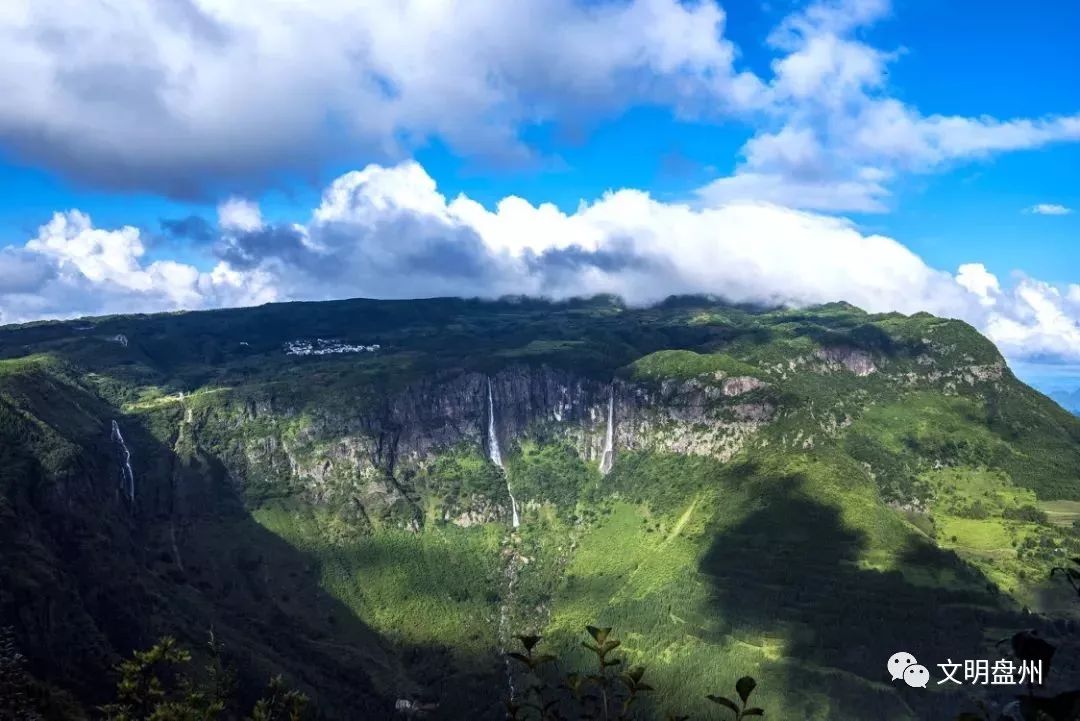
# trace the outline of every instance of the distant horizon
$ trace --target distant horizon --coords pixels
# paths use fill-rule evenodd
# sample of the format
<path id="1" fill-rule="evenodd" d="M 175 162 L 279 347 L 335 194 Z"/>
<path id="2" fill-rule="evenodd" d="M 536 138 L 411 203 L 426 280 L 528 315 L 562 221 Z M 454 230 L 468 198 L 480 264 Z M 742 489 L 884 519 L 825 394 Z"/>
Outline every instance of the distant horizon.
<path id="1" fill-rule="evenodd" d="M 0 330 L 54 323 L 58 324 L 130 316 L 176 315 L 193 313 L 247 310 L 276 305 L 365 302 L 462 301 L 489 303 L 523 301 L 564 304 L 610 298 L 627 307 L 655 307 L 671 301 L 686 298 L 744 308 L 755 308 L 763 311 L 820 307 L 836 304 L 846 304 L 873 316 L 900 312 L 890 311 L 874 314 L 844 300 L 836 300 L 800 306 L 762 305 L 732 303 L 715 294 L 693 293 L 674 295 L 648 303 L 630 304 L 616 294 L 598 293 L 592 295 L 555 298 L 509 294 L 498 298 L 475 296 L 424 296 L 405 298 L 354 297 L 313 300 L 295 300 L 271 301 L 254 305 L 242 305 L 214 308 L 186 308 L 146 313 L 124 313 L 45 318 L 18 323 L 0 324 Z M 1080 363 L 1031 362 L 1011 359 L 1006 355 L 1005 359 L 1012 371 L 1024 382 L 1045 394 L 1080 391 Z M 899 314 L 909 316 L 927 311 L 917 311 Z"/>
<path id="2" fill-rule="evenodd" d="M 159 316 L 246 310 L 280 305 L 362 302 L 397 303 L 432 301 L 459 301 L 485 303 L 537 302 L 555 305 L 564 304 L 585 303 L 609 298 L 627 308 L 650 308 L 685 299 L 694 299 L 736 308 L 763 312 L 820 308 L 832 305 L 845 305 L 870 315 L 883 315 L 896 314 L 906 316 L 931 313 L 919 310 L 911 312 L 892 311 L 872 312 L 843 299 L 796 305 L 775 304 L 731 301 L 716 293 L 688 293 L 672 294 L 659 299 L 641 302 L 630 302 L 616 293 L 595 293 L 587 295 L 556 297 L 526 294 L 505 294 L 500 296 L 456 295 L 393 297 L 358 296 L 310 299 L 272 300 L 254 304 L 221 306 L 211 308 L 185 307 L 159 311 L 137 311 L 89 315 L 50 316 L 13 323 L 0 323 L 0 329 L 51 323 L 62 323 L 118 317 Z M 945 316 L 936 316 L 953 320 L 964 320 Z"/>

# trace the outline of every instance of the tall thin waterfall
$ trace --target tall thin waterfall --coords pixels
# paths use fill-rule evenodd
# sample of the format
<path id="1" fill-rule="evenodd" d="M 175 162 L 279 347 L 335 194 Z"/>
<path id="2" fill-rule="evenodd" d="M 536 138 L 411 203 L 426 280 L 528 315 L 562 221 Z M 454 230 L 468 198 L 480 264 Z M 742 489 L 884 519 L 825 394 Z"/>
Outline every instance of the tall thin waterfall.
<path id="1" fill-rule="evenodd" d="M 612 469 L 614 451 L 613 447 L 614 443 L 614 411 L 615 389 L 613 383 L 609 398 L 609 404 L 605 442 L 599 469 L 601 473 L 606 475 Z"/>
<path id="2" fill-rule="evenodd" d="M 515 600 L 515 587 L 519 569 L 518 564 L 518 556 L 516 551 L 511 554 L 504 574 L 507 581 L 507 593 L 500 607 L 499 630 L 500 645 L 505 661 L 505 670 L 510 698 L 513 702 L 516 698 L 516 688 L 514 680 L 514 670 L 510 657 L 507 653 L 509 640 L 511 636 L 510 619 L 510 610 Z"/>
<path id="3" fill-rule="evenodd" d="M 121 471 L 121 491 L 127 494 L 129 502 L 134 502 L 135 498 L 135 481 L 130 461 L 130 452 L 126 445 L 117 422 L 114 419 L 111 424 L 111 439 L 117 445 L 120 450 L 122 462 Z"/>
<path id="4" fill-rule="evenodd" d="M 487 378 L 487 391 L 489 407 L 488 441 L 489 449 L 489 458 L 497 467 L 504 468 L 499 445 L 496 428 L 494 409 L 492 388 L 490 378 Z M 520 526 L 520 520 L 516 500 L 510 489 L 508 477 L 507 479 L 507 489 L 512 505 L 512 522 L 514 529 Z"/>

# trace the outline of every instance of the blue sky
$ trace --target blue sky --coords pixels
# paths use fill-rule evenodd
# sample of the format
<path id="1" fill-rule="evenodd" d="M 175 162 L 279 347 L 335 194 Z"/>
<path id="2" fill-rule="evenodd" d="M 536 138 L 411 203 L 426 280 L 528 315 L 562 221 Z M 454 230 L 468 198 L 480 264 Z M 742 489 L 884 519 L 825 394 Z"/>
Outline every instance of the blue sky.
<path id="1" fill-rule="evenodd" d="M 436 4 L 327 2 L 318 14 L 286 1 L 255 17 L 231 0 L 183 0 L 150 8 L 132 0 L 122 23 L 92 3 L 65 13 L 18 0 L 0 23 L 7 59 L 0 81 L 12 90 L 0 124 L 0 322 L 129 310 L 199 307 L 346 295 L 500 294 L 507 285 L 556 296 L 585 291 L 614 291 L 643 303 L 670 292 L 705 291 L 738 299 L 803 303 L 844 297 L 874 310 L 929 311 L 968 319 L 997 342 L 1018 367 L 1080 363 L 1080 250 L 1080 95 L 1076 83 L 1080 4 L 864 0 L 680 2 L 676 0 L 524 0 L 517 4 L 465 3 L 452 12 Z M 741 274 L 701 273 L 686 257 L 708 264 L 734 258 Z M 504 213 L 499 203 L 510 196 L 525 201 Z M 664 273 L 635 271 L 652 263 Z"/>

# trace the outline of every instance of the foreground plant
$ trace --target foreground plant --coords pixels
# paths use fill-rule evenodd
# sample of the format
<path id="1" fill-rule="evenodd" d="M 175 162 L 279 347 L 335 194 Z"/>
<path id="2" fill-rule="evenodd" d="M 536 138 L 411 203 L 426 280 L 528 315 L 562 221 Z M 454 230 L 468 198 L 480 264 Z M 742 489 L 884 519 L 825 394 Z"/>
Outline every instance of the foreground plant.
<path id="1" fill-rule="evenodd" d="M 541 636 L 516 636 L 523 651 L 507 653 L 508 657 L 521 666 L 527 680 L 521 701 L 509 700 L 506 705 L 510 721 L 623 721 L 644 717 L 645 712 L 638 710 L 640 698 L 655 689 L 644 680 L 646 670 L 644 666 L 634 666 L 621 671 L 626 659 L 616 654 L 622 643 L 612 636 L 612 627 L 585 626 L 589 639 L 582 642 L 582 646 L 593 654 L 595 661 L 593 668 L 582 672 L 559 673 L 550 669 L 558 663 L 554 654 L 536 652 Z M 748 676 L 737 680 L 736 689 L 742 705 L 724 697 L 709 695 L 708 699 L 734 712 L 736 721 L 753 716 L 764 716 L 763 709 L 747 706 L 749 697 L 757 683 Z M 688 721 L 690 716 L 670 713 L 665 721 Z"/>
<path id="2" fill-rule="evenodd" d="M 1033 685 L 1029 682 L 1026 696 L 1017 696 L 999 711 L 983 700 L 976 701 L 977 712 L 965 712 L 956 717 L 956 721 L 991 721 L 1018 718 L 1027 721 L 1075 721 L 1080 718 L 1080 689 L 1071 690 L 1049 697 L 1035 695 Z M 1021 631 L 1011 637 L 998 642 L 999 646 L 1006 640 L 1011 640 L 1013 653 L 1018 659 L 1039 662 L 1045 675 L 1049 673 L 1049 664 L 1057 647 L 1039 638 L 1035 631 Z M 1061 566 L 1052 568 L 1049 575 L 1051 579 L 1060 574 L 1080 598 L 1080 557 L 1070 558 L 1073 566 L 1067 567 Z"/>
<path id="3" fill-rule="evenodd" d="M 184 673 L 192 655 L 171 637 L 165 637 L 148 650 L 136 652 L 117 667 L 120 677 L 117 685 L 116 702 L 100 708 L 107 721 L 213 721 L 240 717 L 228 712 L 235 702 L 236 673 L 224 660 L 224 649 L 211 632 L 207 649 L 209 660 L 198 680 Z M 303 721 L 309 699 L 300 692 L 288 689 L 281 675 L 270 679 L 266 695 L 256 703 L 246 721 Z"/>
<path id="4" fill-rule="evenodd" d="M 1076 593 L 1080 597 L 1080 557 L 1070 559 L 1075 567 L 1055 567 L 1051 569 L 1050 576 L 1052 578 L 1060 573 L 1065 579 Z"/>
<path id="5" fill-rule="evenodd" d="M 741 702 L 741 706 L 725 696 L 711 695 L 706 696 L 709 700 L 733 712 L 735 721 L 740 721 L 745 718 L 753 716 L 764 716 L 764 710 L 757 707 L 748 707 L 749 698 L 756 686 L 756 682 L 752 677 L 746 676 L 739 679 L 736 683 L 736 692 Z"/>
<path id="6" fill-rule="evenodd" d="M 602 721 L 621 721 L 632 718 L 631 713 L 641 695 L 653 689 L 644 680 L 645 667 L 636 666 L 618 674 L 617 669 L 624 665 L 624 659 L 613 655 L 622 643 L 611 636 L 611 627 L 586 626 L 586 630 L 590 638 L 581 644 L 595 656 L 595 665 L 590 671 L 566 673 L 560 677 L 555 673 L 547 673 L 546 668 L 558 661 L 553 654 L 535 652 L 540 640 L 540 636 L 517 636 L 524 652 L 510 652 L 508 657 L 521 665 L 526 673 L 527 683 L 521 704 L 511 700 L 507 705 L 509 718 L 515 721 L 534 719 L 541 721 L 568 721 L 572 719 L 596 719 Z"/>
<path id="7" fill-rule="evenodd" d="M 25 658 L 19 651 L 16 644 L 13 629 L 4 626 L 0 631 L 0 720 L 15 719 L 19 721 L 40 721 L 41 717 L 36 709 L 32 682 L 25 669 Z"/>

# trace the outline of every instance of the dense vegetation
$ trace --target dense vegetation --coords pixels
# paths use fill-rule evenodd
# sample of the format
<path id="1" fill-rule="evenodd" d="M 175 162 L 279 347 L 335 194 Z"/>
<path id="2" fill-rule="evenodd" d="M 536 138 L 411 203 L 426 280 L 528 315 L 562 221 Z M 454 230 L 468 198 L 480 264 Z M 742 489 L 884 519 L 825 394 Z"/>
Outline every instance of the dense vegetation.
<path id="1" fill-rule="evenodd" d="M 631 705 L 642 718 L 722 713 L 704 694 L 750 673 L 761 682 L 753 701 L 774 717 L 816 720 L 945 718 L 968 706 L 963 694 L 889 684 L 883 662 L 900 647 L 928 660 L 994 657 L 994 642 L 1017 628 L 1037 627 L 1056 639 L 1076 612 L 1067 586 L 1046 583 L 1051 569 L 1080 554 L 1080 421 L 1015 379 L 991 344 L 964 323 L 929 316 L 871 315 L 842 303 L 801 310 L 743 308 L 694 297 L 636 310 L 604 297 L 559 304 L 530 300 L 345 301 L 183 314 L 114 317 L 0 328 L 0 545 L 0 626 L 10 626 L 50 718 L 78 718 L 111 701 L 117 662 L 165 635 L 176 638 L 200 669 L 213 661 L 202 640 L 211 626 L 236 660 L 237 708 L 253 709 L 269 678 L 282 673 L 310 700 L 310 713 L 328 718 L 389 717 L 404 707 L 434 718 L 500 718 L 514 632 L 538 637 L 571 668 L 586 668 L 592 652 L 579 645 L 582 627 L 619 628 L 624 671 L 645 665 L 649 687 Z M 288 355 L 286 342 L 318 338 L 380 350 L 319 356 Z M 116 492 L 123 457 L 110 430 L 113 419 L 122 430 L 138 488 L 134 502 Z M 600 472 L 610 402 L 615 421 L 613 467 Z M 487 394 L 490 387 L 503 468 L 492 463 Z M 1054 674 L 1076 671 L 1075 650 L 1065 640 Z M 510 493 L 520 505 L 522 524 L 510 527 Z M 521 689 L 528 670 L 509 670 Z"/>

